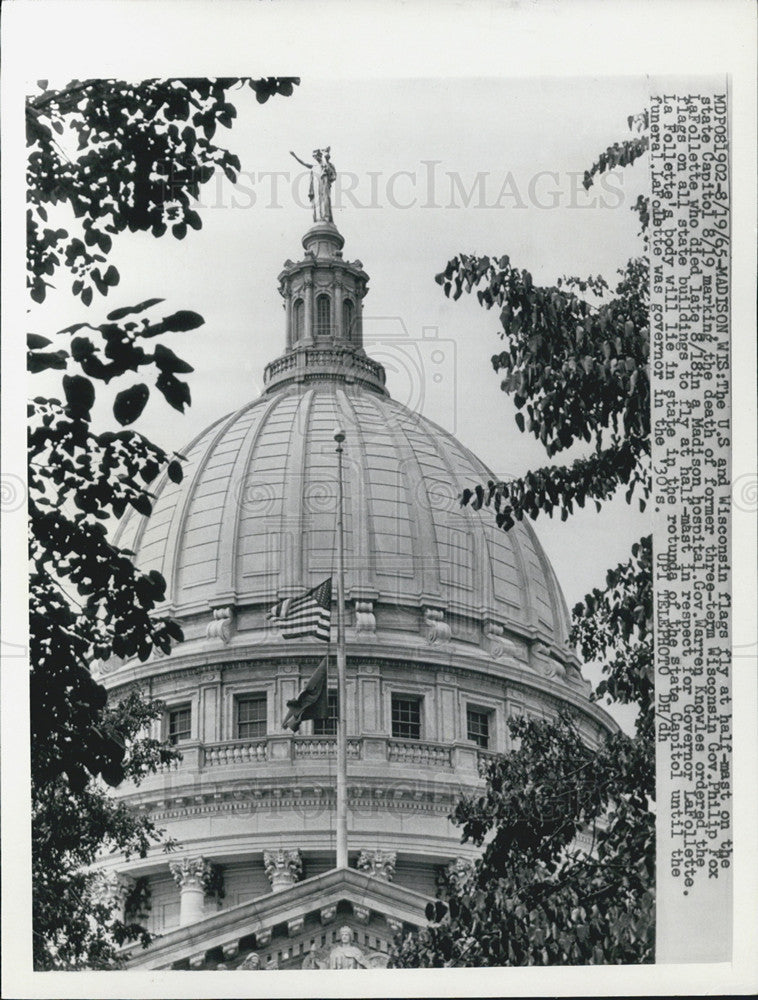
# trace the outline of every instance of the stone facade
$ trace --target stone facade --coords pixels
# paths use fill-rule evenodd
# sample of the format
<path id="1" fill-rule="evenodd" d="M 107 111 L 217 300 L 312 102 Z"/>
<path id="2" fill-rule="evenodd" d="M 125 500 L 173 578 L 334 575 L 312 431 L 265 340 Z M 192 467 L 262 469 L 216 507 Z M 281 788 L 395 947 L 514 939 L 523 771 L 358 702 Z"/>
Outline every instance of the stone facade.
<path id="1" fill-rule="evenodd" d="M 495 530 L 489 515 L 439 500 L 491 475 L 456 439 L 388 397 L 384 369 L 363 351 L 362 307 L 369 279 L 360 262 L 343 259 L 343 239 L 332 223 L 320 222 L 305 234 L 303 259 L 287 262 L 278 280 L 285 307 L 286 352 L 266 368 L 264 396 L 208 429 L 188 446 L 183 484 L 158 484 L 152 519 L 127 514 L 116 541 L 136 553 L 139 566 L 160 571 L 168 581 L 164 611 L 180 621 L 186 640 L 162 658 L 102 664 L 103 681 L 114 696 L 141 682 L 166 704 L 166 718 L 154 724 L 154 737 L 175 739 L 183 759 L 118 794 L 177 838 L 186 854 L 170 863 L 159 850 L 116 868 L 148 879 L 152 898 L 150 928 L 161 942 L 133 960 L 142 967 L 267 968 L 380 963 L 396 932 L 423 922 L 425 900 L 434 898 L 441 869 L 469 864 L 476 853 L 447 819 L 462 789 L 481 789 L 481 771 L 493 754 L 508 749 L 507 719 L 511 714 L 552 715 L 571 705 L 588 742 L 613 726 L 605 713 L 591 702 L 575 656 L 567 647 L 568 613 L 553 571 L 529 524 L 519 522 L 509 534 Z M 297 696 L 323 656 L 325 646 L 312 638 L 285 641 L 265 616 L 275 601 L 302 593 L 332 572 L 336 483 L 333 427 L 345 427 L 346 580 L 349 869 L 334 872 L 335 742 L 333 722 L 305 723 L 297 736 L 281 729 L 287 702 Z M 223 868 L 223 894 L 207 895 L 212 864 Z"/>

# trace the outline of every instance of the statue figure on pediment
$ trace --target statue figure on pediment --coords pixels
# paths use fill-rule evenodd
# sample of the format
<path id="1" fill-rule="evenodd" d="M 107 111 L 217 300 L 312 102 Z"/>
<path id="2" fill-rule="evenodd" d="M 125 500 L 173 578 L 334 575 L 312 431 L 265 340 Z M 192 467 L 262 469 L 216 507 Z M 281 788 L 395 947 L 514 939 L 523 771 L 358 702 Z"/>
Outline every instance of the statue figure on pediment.
<path id="1" fill-rule="evenodd" d="M 303 960 L 301 966 L 302 970 L 313 969 L 323 969 L 328 968 L 328 954 L 325 954 L 323 950 L 319 949 L 317 945 L 313 943 Z"/>
<path id="2" fill-rule="evenodd" d="M 365 968 L 369 965 L 367 957 L 359 947 L 353 943 L 353 930 L 346 925 L 339 929 L 339 942 L 332 947 L 329 953 L 329 968 L 335 970 Z"/>
<path id="3" fill-rule="evenodd" d="M 369 968 L 386 968 L 389 960 L 389 954 L 377 950 L 365 951 L 353 943 L 353 933 L 349 927 L 342 927 L 340 931 L 340 941 L 331 948 L 320 948 L 316 943 L 312 944 L 308 952 L 303 959 L 301 966 L 302 970 L 317 969 L 346 969 Z"/>
<path id="4" fill-rule="evenodd" d="M 259 954 L 256 952 L 251 952 L 238 967 L 238 971 L 261 971 L 261 960 Z"/>

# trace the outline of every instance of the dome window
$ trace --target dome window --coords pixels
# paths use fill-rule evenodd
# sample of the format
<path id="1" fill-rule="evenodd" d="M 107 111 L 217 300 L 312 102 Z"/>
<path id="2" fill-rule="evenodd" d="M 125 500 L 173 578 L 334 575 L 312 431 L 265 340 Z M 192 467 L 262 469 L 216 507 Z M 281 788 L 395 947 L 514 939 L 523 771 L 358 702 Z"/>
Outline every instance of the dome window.
<path id="1" fill-rule="evenodd" d="M 167 736 L 168 742 L 172 745 L 182 742 L 187 741 L 191 739 L 191 706 L 188 704 L 171 709 L 168 713 L 167 718 Z"/>
<path id="2" fill-rule="evenodd" d="M 482 749 L 488 749 L 490 742 L 490 712 L 469 707 L 467 710 L 467 739 L 474 742 Z"/>
<path id="3" fill-rule="evenodd" d="M 265 737 L 267 732 L 267 698 L 265 692 L 238 698 L 236 703 L 237 711 L 237 739 L 252 739 Z"/>
<path id="4" fill-rule="evenodd" d="M 392 724 L 392 738 L 419 740 L 421 736 L 421 698 L 404 695 L 393 695 L 391 708 Z"/>
<path id="5" fill-rule="evenodd" d="M 343 333 L 344 338 L 349 340 L 353 339 L 353 329 L 355 313 L 353 302 L 347 298 L 343 304 L 343 315 L 342 319 Z"/>
<path id="6" fill-rule="evenodd" d="M 335 736 L 337 733 L 338 709 L 338 698 L 337 691 L 328 691 L 328 717 L 324 719 L 314 719 L 313 724 L 313 734 L 323 736 Z"/>
<path id="7" fill-rule="evenodd" d="M 293 311 L 293 338 L 295 342 L 301 342 L 304 336 L 304 303 L 302 299 L 297 299 L 294 304 Z"/>
<path id="8" fill-rule="evenodd" d="M 316 337 L 327 337 L 332 335 L 331 322 L 331 302 L 329 296 L 325 294 L 319 294 L 316 300 Z"/>

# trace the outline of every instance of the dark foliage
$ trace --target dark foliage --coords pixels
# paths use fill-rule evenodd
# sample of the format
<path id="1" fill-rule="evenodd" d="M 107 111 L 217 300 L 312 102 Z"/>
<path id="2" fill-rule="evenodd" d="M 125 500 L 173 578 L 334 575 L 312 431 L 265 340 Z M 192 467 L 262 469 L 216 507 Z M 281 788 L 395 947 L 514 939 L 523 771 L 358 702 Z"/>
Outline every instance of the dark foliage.
<path id="1" fill-rule="evenodd" d="M 134 429 L 153 391 L 181 413 L 191 402 L 189 385 L 181 377 L 193 369 L 159 338 L 194 330 L 204 319 L 190 310 L 162 313 L 160 297 L 112 310 L 103 322 L 83 321 L 58 332 L 54 339 L 28 334 L 29 372 L 60 371 L 60 391 L 54 398 L 38 395 L 29 404 L 31 711 L 33 817 L 34 961 L 38 968 L 106 968 L 117 962 L 117 946 L 129 940 L 150 940 L 141 922 L 148 899 L 138 891 L 122 922 L 111 903 L 92 894 L 97 877 L 87 869 L 104 850 L 144 856 L 163 836 L 147 817 L 135 815 L 107 795 L 106 786 L 138 781 L 175 757 L 175 751 L 145 736 L 147 724 L 162 713 L 161 706 L 135 691 L 115 706 L 108 706 L 105 688 L 92 677 L 91 662 L 112 657 L 147 659 L 156 648 L 166 654 L 183 637 L 179 624 L 156 612 L 165 595 L 165 582 L 158 572 L 142 573 L 133 566 L 130 552 L 111 543 L 107 527 L 130 507 L 147 516 L 152 509 L 151 485 L 164 477 L 181 482 L 182 455 L 168 453 Z M 274 94 L 291 95 L 297 79 L 77 81 L 53 91 L 44 80 L 26 106 L 28 149 L 28 284 L 33 302 L 43 302 L 54 278 L 71 278 L 71 291 L 86 306 L 119 284 L 119 272 L 108 260 L 114 237 L 126 230 L 182 239 L 202 224 L 192 202 L 216 169 L 234 181 L 241 166 L 236 156 L 213 141 L 218 128 L 230 128 L 237 113 L 229 92 L 250 87 L 261 104 Z M 123 430 L 97 432 L 91 418 L 98 384 L 116 387 L 112 414 Z M 66 229 L 49 220 L 64 213 L 72 218 Z"/>
<path id="2" fill-rule="evenodd" d="M 648 536 L 633 546 L 631 560 L 608 572 L 604 589 L 595 589 L 574 610 L 572 637 L 585 658 L 600 662 L 604 675 L 591 697 L 638 708 L 635 736 L 617 733 L 600 738 L 596 747 L 568 714 L 552 721 L 515 718 L 508 721 L 514 748 L 488 764 L 484 793 L 461 800 L 450 818 L 462 828 L 462 839 L 485 848 L 466 879 L 447 879 L 442 898 L 427 908 L 429 928 L 396 940 L 391 962 L 397 967 L 644 963 L 654 960 L 655 873 L 654 772 L 654 679 L 652 641 L 652 543 Z M 649 493 L 650 426 L 648 261 L 645 255 L 629 260 L 612 292 L 603 277 L 563 278 L 551 287 L 535 287 L 530 274 L 513 266 L 507 256 L 458 256 L 435 279 L 454 300 L 475 289 L 481 305 L 498 306 L 505 349 L 491 358 L 494 370 L 504 375 L 501 388 L 515 400 L 517 426 L 540 440 L 550 458 L 580 441 L 593 445 L 590 453 L 568 465 L 551 465 L 528 473 L 516 481 L 473 484 L 462 496 L 462 504 L 492 507 L 498 526 L 508 531 L 517 520 L 559 510 L 563 519 L 590 500 L 599 507 L 623 485 L 628 503 L 637 488 L 641 510 Z M 647 150 L 646 114 L 628 119 L 633 138 L 609 147 L 585 175 L 586 188 L 604 170 L 632 165 Z M 649 203 L 642 197 L 635 203 L 645 247 Z"/>

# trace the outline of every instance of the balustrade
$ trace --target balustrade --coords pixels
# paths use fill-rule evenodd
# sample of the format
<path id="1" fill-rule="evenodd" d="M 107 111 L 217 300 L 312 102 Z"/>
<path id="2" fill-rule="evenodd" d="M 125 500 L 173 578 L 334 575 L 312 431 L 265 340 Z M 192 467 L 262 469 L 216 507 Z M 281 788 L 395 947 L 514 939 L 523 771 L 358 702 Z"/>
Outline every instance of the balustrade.
<path id="1" fill-rule="evenodd" d="M 276 766 L 285 761 L 329 759 L 336 757 L 336 736 L 282 736 L 277 734 L 253 740 L 232 740 L 204 745 L 195 743 L 190 752 L 184 751 L 182 761 L 161 767 L 162 771 L 190 768 L 204 769 L 245 765 L 266 764 Z M 348 738 L 347 754 L 350 760 L 362 760 L 368 763 L 384 760 L 413 767 L 453 769 L 462 765 L 456 754 L 462 753 L 462 748 L 443 744 L 375 735 L 373 736 Z M 466 752 L 473 760 L 467 767 L 477 767 L 480 773 L 495 754 L 489 751 L 466 748 Z"/>
<path id="2" fill-rule="evenodd" d="M 335 367 L 343 370 L 366 374 L 384 386 L 386 379 L 384 369 L 380 364 L 367 357 L 363 357 L 350 351 L 337 350 L 327 347 L 307 349 L 304 353 L 303 362 L 306 367 Z M 298 365 L 298 355 L 294 353 L 285 355 L 269 363 L 264 370 L 264 383 L 268 384 L 275 377 L 285 372 L 296 369 Z"/>
<path id="3" fill-rule="evenodd" d="M 207 745 L 204 749 L 204 767 L 229 765 L 245 763 L 262 762 L 268 760 L 268 748 L 266 739 L 251 741 L 236 741 Z"/>
<path id="4" fill-rule="evenodd" d="M 294 757 L 299 758 L 324 758 L 336 755 L 336 737 L 298 737 L 293 741 Z M 361 758 L 361 749 L 360 740 L 348 740 L 347 747 L 347 758 L 357 759 Z"/>
<path id="5" fill-rule="evenodd" d="M 412 740 L 402 740 L 390 739 L 388 743 L 388 760 L 427 767 L 452 767 L 451 751 L 450 747 L 440 744 L 435 744 Z"/>

